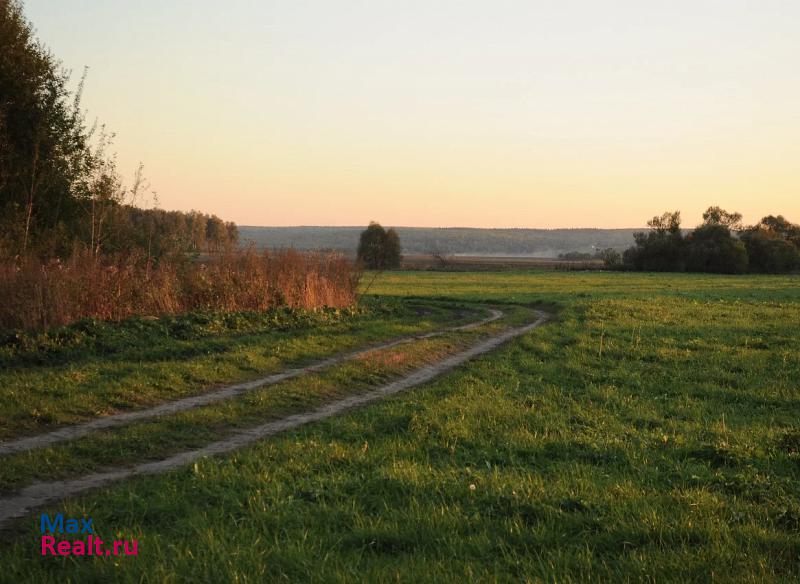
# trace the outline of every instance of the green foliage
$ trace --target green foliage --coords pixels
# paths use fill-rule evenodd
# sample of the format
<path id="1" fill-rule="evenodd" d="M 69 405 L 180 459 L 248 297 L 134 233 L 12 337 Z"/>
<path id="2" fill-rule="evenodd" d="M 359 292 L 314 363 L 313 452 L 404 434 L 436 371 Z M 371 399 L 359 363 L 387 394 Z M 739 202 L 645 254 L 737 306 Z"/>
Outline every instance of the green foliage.
<path id="1" fill-rule="evenodd" d="M 800 268 L 800 227 L 791 223 L 781 216 L 768 216 L 755 226 L 743 228 L 741 224 L 741 214 L 728 212 L 718 207 L 710 207 L 703 215 L 704 223 L 684 237 L 680 229 L 680 212 L 667 213 L 648 222 L 651 232 L 634 234 L 636 246 L 627 249 L 623 256 L 625 267 L 640 271 L 683 271 L 738 274 L 747 271 L 773 273 L 786 273 Z"/>
<path id="2" fill-rule="evenodd" d="M 361 234 L 357 254 L 358 261 L 367 269 L 380 270 L 397 268 L 400 264 L 401 258 L 401 247 L 398 233 L 392 228 L 385 230 L 379 223 L 372 222 Z"/>
<path id="3" fill-rule="evenodd" d="M 740 235 L 749 255 L 751 269 L 756 272 L 769 273 L 786 273 L 800 268 L 800 226 L 791 223 L 781 216 L 767 216 L 762 219 L 760 223 L 744 230 Z"/>
<path id="4" fill-rule="evenodd" d="M 68 76 L 54 57 L 35 39 L 32 28 L 23 15 L 20 3 L 15 0 L 0 0 L 0 129 L 0 245 L 16 252 L 31 246 L 45 246 L 57 249 L 77 235 L 77 224 L 82 219 L 83 207 L 93 174 L 99 168 L 99 161 L 89 146 L 89 133 L 85 127 L 80 107 L 81 90 L 73 96 L 67 89 Z"/>
<path id="5" fill-rule="evenodd" d="M 394 228 L 389 228 L 386 232 L 384 247 L 385 261 L 385 267 L 388 269 L 396 268 L 400 266 L 401 258 L 401 245 L 398 233 Z"/>
<path id="6" fill-rule="evenodd" d="M 139 251 L 148 257 L 159 257 L 169 252 L 216 251 L 234 246 L 238 240 L 237 227 L 214 216 L 138 209 L 132 205 L 146 187 L 140 166 L 130 187 L 126 187 L 118 173 L 114 156 L 110 151 L 112 136 L 102 128 L 97 132 L 86 126 L 81 105 L 83 78 L 74 94 L 68 88 L 69 75 L 51 53 L 36 40 L 32 26 L 24 17 L 21 3 L 15 0 L 0 0 L 0 176 L 0 254 L 13 256 L 33 250 L 39 255 L 65 257 L 78 245 L 88 248 L 94 254 Z"/>
<path id="7" fill-rule="evenodd" d="M 741 227 L 742 216 L 740 213 L 736 212 L 731 213 L 726 211 L 718 206 L 711 206 L 703 214 L 703 221 L 704 225 L 719 225 L 724 226 L 731 230 L 735 230 Z"/>
<path id="8" fill-rule="evenodd" d="M 225 222 L 215 215 L 210 215 L 195 211 L 185 212 L 156 209 L 143 209 L 128 205 L 116 205 L 108 216 L 108 226 L 102 247 L 105 253 L 124 253 L 139 249 L 147 257 L 155 259 L 174 254 L 208 252 L 218 252 L 233 249 L 239 244 L 238 226 L 231 222 Z"/>
<path id="9" fill-rule="evenodd" d="M 11 367 L 27 364 L 56 364 L 78 358 L 109 356 L 133 350 L 143 350 L 158 344 L 168 344 L 173 341 L 196 339 L 218 335 L 297 330 L 331 324 L 369 312 L 368 304 L 355 308 L 324 308 L 313 310 L 284 307 L 278 307 L 261 311 L 221 312 L 194 312 L 182 315 L 166 315 L 159 318 L 134 317 L 117 323 L 92 319 L 85 319 L 70 325 L 39 333 L 28 331 L 6 331 L 0 338 L 0 366 Z"/>
<path id="10" fill-rule="evenodd" d="M 748 265 L 748 255 L 744 243 L 733 237 L 729 229 L 725 224 L 717 223 L 709 223 L 696 228 L 686 239 L 686 266 L 688 271 L 697 272 L 736 274 L 746 272 Z"/>
<path id="11" fill-rule="evenodd" d="M 635 246 L 626 250 L 623 257 L 625 264 L 636 270 L 643 271 L 684 271 L 686 267 L 685 248 L 685 242 L 680 227 L 681 222 L 679 210 L 672 213 L 664 213 L 661 217 L 656 216 L 648 222 L 650 232 L 638 232 L 634 234 Z"/>

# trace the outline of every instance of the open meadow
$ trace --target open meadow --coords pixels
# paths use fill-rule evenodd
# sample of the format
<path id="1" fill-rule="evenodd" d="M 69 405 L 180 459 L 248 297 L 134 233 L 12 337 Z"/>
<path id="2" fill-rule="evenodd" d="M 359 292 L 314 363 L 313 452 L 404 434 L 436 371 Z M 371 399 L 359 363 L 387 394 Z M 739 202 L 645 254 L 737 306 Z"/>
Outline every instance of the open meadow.
<path id="1" fill-rule="evenodd" d="M 420 2 L 195 0 L 188 2 L 0 0 L 0 584 L 523 583 L 800 583 L 800 222 L 800 66 L 800 1 L 764 2 Z"/>
<path id="2" fill-rule="evenodd" d="M 165 459 L 230 437 L 232 433 L 368 392 L 535 319 L 535 309 L 552 315 L 547 323 L 397 395 L 210 456 L 190 458 L 163 473 L 129 477 L 30 509 L 25 516 L 7 520 L 0 534 L 0 581 L 63 582 L 147 581 L 460 582 L 710 581 L 783 582 L 800 579 L 800 280 L 795 276 L 725 276 L 591 272 L 511 272 L 495 273 L 388 272 L 377 276 L 358 310 L 214 318 L 210 315 L 108 324 L 25 345 L 4 345 L 0 375 L 0 449 L 18 440 L 112 414 L 134 411 L 354 351 L 356 356 L 192 408 L 141 419 L 34 448 L 0 454 L 0 506 L 26 488 Z M 138 540 L 138 556 L 42 558 L 38 517 L 59 512 L 68 517 L 91 517 L 99 536 Z M 491 309 L 502 311 L 502 318 L 485 318 Z M 448 327 L 440 336 L 419 336 Z M 453 328 L 477 320 L 476 328 Z M 397 345 L 390 340 L 418 336 Z"/>

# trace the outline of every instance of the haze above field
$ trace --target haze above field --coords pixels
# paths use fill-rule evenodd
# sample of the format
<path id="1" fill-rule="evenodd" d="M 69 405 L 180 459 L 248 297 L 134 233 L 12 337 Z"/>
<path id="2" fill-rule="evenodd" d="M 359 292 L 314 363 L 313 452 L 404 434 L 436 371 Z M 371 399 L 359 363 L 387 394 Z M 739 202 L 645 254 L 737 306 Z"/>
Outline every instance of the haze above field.
<path id="1" fill-rule="evenodd" d="M 141 159 L 164 209 L 200 209 L 243 224 L 298 225 L 363 225 L 373 218 L 390 225 L 465 225 L 485 227 L 636 226 L 664 210 L 681 209 L 691 225 L 710 204 L 741 212 L 749 224 L 772 212 L 800 220 L 800 108 L 800 34 L 800 4 L 795 1 L 678 1 L 669 3 L 565 1 L 547 2 L 317 2 L 231 0 L 182 2 L 88 0 L 55 10 L 52 0 L 26 0 L 26 10 L 42 41 L 74 71 L 90 66 L 84 102 L 91 114 L 117 133 L 120 168 L 131 173 Z"/>
<path id="2" fill-rule="evenodd" d="M 546 258 L 555 258 L 561 253 L 576 252 L 590 253 L 607 248 L 622 250 L 633 244 L 633 229 L 490 229 L 397 227 L 403 251 L 407 254 L 427 254 L 431 253 L 498 256 L 524 256 Z M 355 252 L 362 227 L 270 227 L 238 226 L 242 243 L 252 242 L 259 248 L 294 248 L 300 250 L 334 249 L 350 254 Z"/>

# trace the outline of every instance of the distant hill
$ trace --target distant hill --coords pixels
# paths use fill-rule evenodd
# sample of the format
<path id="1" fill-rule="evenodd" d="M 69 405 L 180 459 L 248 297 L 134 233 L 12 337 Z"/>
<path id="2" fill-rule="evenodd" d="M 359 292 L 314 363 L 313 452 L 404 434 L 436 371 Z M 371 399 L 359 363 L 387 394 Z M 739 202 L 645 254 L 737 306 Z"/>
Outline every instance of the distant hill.
<path id="1" fill-rule="evenodd" d="M 613 248 L 622 251 L 633 244 L 633 234 L 638 229 L 503 229 L 398 227 L 404 254 L 428 254 L 435 252 L 449 254 L 509 256 L 521 256 L 545 258 L 556 257 L 561 253 L 574 251 L 591 253 L 595 249 Z M 348 254 L 355 254 L 359 236 L 364 227 L 273 227 L 239 226 L 240 240 L 244 243 L 251 242 L 260 248 L 281 248 L 290 247 L 300 250 L 338 250 Z"/>

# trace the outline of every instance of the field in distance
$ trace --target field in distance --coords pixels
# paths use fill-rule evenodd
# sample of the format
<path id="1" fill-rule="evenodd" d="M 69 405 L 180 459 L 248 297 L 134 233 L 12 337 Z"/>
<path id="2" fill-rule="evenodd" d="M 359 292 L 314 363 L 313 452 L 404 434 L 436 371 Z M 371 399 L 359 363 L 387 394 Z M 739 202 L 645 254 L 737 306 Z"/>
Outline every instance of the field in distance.
<path id="1" fill-rule="evenodd" d="M 433 253 L 478 256 L 526 256 L 530 258 L 557 258 L 559 254 L 572 252 L 593 253 L 598 250 L 612 248 L 622 251 L 633 244 L 634 229 L 504 229 L 396 227 L 404 254 L 415 255 L 429 255 Z M 244 243 L 250 242 L 261 248 L 294 248 L 300 250 L 312 250 L 327 249 L 340 251 L 348 255 L 355 256 L 360 233 L 365 227 L 329 227 L 323 226 L 271 227 L 239 226 L 240 239 Z"/>
<path id="2" fill-rule="evenodd" d="M 603 260 L 588 260 L 572 261 L 550 258 L 509 256 L 426 254 L 403 254 L 401 269 L 416 270 L 488 271 L 501 270 L 540 269 L 547 270 L 582 270 L 601 269 L 604 265 Z"/>

